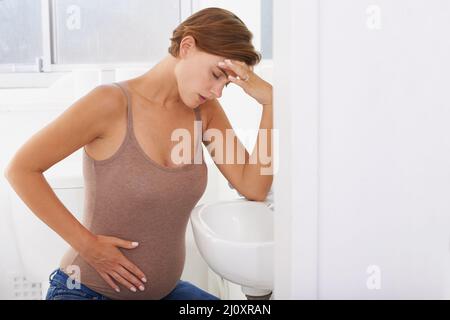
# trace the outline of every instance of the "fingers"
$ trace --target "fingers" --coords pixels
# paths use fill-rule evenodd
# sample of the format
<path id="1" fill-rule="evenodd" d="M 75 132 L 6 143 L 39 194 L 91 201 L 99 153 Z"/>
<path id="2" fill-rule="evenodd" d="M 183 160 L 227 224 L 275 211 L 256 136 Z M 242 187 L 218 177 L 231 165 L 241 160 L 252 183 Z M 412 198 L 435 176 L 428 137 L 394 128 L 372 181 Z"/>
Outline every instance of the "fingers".
<path id="1" fill-rule="evenodd" d="M 122 275 L 115 271 L 111 271 L 110 274 L 115 280 L 133 292 L 135 292 L 137 291 L 136 287 L 122 276 Z"/>
<path id="2" fill-rule="evenodd" d="M 115 261 L 116 266 L 112 269 L 103 272 L 102 278 L 115 290 L 120 293 L 120 290 L 116 284 L 113 280 L 115 280 L 129 289 L 134 292 L 137 292 L 136 288 L 139 288 L 139 290 L 144 291 L 145 289 L 143 282 L 146 283 L 147 281 L 145 274 L 138 267 L 132 263 L 119 251 L 117 251 L 118 255 L 116 262 Z M 107 237 L 107 241 L 114 246 L 127 249 L 132 249 L 136 248 L 139 244 L 135 242 L 125 240 L 115 237 Z"/>
<path id="3" fill-rule="evenodd" d="M 113 240 L 113 244 L 119 247 L 127 249 L 132 249 L 136 248 L 139 244 L 138 242 L 127 241 L 119 238 L 113 237 L 110 238 Z"/>
<path id="4" fill-rule="evenodd" d="M 237 78 L 230 76 L 228 78 L 231 82 L 236 84 L 242 87 L 243 86 L 246 84 L 246 81 L 241 80 L 240 78 Z"/>
<path id="5" fill-rule="evenodd" d="M 120 288 L 117 286 L 108 274 L 101 272 L 100 275 L 116 292 L 120 292 Z"/>
<path id="6" fill-rule="evenodd" d="M 250 66 L 248 65 L 244 62 L 240 61 L 232 60 L 232 62 L 241 66 L 245 68 L 243 69 L 248 69 L 252 71 L 254 70 L 254 66 Z"/>
<path id="7" fill-rule="evenodd" d="M 127 270 L 125 268 L 121 267 L 116 271 L 122 276 L 122 277 L 130 283 L 133 284 L 133 287 L 137 288 L 141 291 L 144 291 L 145 289 L 145 288 L 142 282 Z M 135 291 L 133 290 L 129 287 L 130 290 Z"/>
<path id="8" fill-rule="evenodd" d="M 234 72 L 235 74 L 239 76 L 243 76 L 243 74 L 247 73 L 247 69 L 245 64 L 243 65 L 237 63 L 239 62 L 235 61 L 232 61 L 228 59 L 223 62 L 222 61 L 218 63 L 219 66 L 230 70 Z"/>
<path id="9" fill-rule="evenodd" d="M 121 261 L 121 265 L 127 269 L 129 271 L 135 275 L 143 282 L 147 282 L 147 280 L 145 274 L 139 268 L 124 257 L 123 261 Z M 125 248 L 136 248 L 138 244 L 139 243 L 135 242 L 126 241 L 115 237 L 116 245 Z M 142 285 L 142 283 L 139 284 Z"/>
<path id="10" fill-rule="evenodd" d="M 138 277 L 142 282 L 146 283 L 147 281 L 145 274 L 135 265 L 128 260 L 126 259 L 124 259 L 121 263 L 123 267 L 130 271 L 130 272 Z"/>
<path id="11" fill-rule="evenodd" d="M 239 61 L 232 61 L 228 59 L 224 61 L 226 62 L 219 62 L 218 64 L 219 66 L 227 69 L 233 71 L 236 75 L 236 77 L 230 75 L 228 78 L 232 82 L 241 86 L 244 86 L 248 81 L 250 77 L 250 74 L 252 70 L 244 63 Z"/>

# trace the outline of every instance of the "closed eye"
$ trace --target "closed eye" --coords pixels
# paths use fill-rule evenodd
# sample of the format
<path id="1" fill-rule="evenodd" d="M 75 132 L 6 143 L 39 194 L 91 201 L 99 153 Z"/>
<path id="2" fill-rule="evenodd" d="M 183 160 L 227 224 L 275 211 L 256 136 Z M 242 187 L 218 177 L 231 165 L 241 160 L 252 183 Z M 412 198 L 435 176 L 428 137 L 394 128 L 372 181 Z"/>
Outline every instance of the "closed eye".
<path id="1" fill-rule="evenodd" d="M 213 74 L 214 78 L 217 79 L 221 79 L 219 78 L 223 75 L 217 76 L 214 72 Z M 230 82 L 228 82 L 224 85 L 227 87 L 228 86 Z"/>

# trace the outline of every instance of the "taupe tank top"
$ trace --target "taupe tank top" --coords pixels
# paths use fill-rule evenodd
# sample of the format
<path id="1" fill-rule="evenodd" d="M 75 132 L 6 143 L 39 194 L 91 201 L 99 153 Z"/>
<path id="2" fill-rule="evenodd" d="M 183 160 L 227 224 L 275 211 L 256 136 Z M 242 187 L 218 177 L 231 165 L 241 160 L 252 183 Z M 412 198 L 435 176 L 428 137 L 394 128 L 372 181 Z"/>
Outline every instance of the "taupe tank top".
<path id="1" fill-rule="evenodd" d="M 136 249 L 120 249 L 123 254 L 143 271 L 147 278 L 144 291 L 133 292 L 114 280 L 121 289 L 120 293 L 115 292 L 88 263 L 71 247 L 60 261 L 60 267 L 64 272 L 70 264 L 80 267 L 80 281 L 89 288 L 112 299 L 161 299 L 174 289 L 183 271 L 185 259 L 185 233 L 191 212 L 205 191 L 207 183 L 207 167 L 203 159 L 201 120 L 199 109 L 195 109 L 196 121 L 192 123 L 197 131 L 196 156 L 200 161 L 176 167 L 166 167 L 155 162 L 144 152 L 136 138 L 133 128 L 132 102 L 129 94 L 123 85 L 115 83 L 121 88 L 127 98 L 128 115 L 126 136 L 116 153 L 106 160 L 94 160 L 83 150 L 83 170 L 85 193 L 83 225 L 95 234 L 118 237 L 127 240 L 140 242 Z"/>

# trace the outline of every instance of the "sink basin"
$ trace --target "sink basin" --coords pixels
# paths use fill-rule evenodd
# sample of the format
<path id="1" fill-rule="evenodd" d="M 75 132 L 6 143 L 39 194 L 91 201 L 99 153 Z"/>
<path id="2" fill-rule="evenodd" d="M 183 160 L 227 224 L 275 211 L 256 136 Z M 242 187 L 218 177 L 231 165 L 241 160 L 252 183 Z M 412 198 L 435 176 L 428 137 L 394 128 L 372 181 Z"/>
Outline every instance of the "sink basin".
<path id="1" fill-rule="evenodd" d="M 273 248 L 274 244 L 273 229 L 273 211 L 268 208 L 267 204 L 261 202 L 249 201 L 245 199 L 217 202 L 199 205 L 193 210 L 190 218 L 196 243 L 203 258 L 213 271 L 225 279 L 242 286 L 242 290 L 246 295 L 261 296 L 270 293 L 273 288 Z"/>

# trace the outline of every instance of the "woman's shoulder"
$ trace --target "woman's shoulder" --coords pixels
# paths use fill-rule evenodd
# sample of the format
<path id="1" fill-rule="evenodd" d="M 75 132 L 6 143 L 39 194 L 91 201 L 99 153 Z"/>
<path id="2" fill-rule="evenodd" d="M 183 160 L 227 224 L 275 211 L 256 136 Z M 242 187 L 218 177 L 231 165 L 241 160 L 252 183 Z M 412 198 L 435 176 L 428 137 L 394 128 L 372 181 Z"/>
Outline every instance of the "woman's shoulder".
<path id="1" fill-rule="evenodd" d="M 127 98 L 125 94 L 120 87 L 112 83 L 108 84 L 103 84 L 98 86 L 93 89 L 92 93 L 95 99 L 100 107 L 105 109 L 105 112 L 113 117 L 122 115 L 127 106 Z"/>
<path id="2" fill-rule="evenodd" d="M 115 84 L 111 83 L 109 84 L 103 84 L 96 87 L 91 91 L 92 96 L 93 94 L 94 99 L 98 100 L 99 104 L 106 107 L 111 110 L 108 111 L 120 111 L 115 109 L 121 109 L 121 106 L 126 105 L 127 99 L 121 88 Z"/>
<path id="3" fill-rule="evenodd" d="M 96 117 L 98 125 L 102 127 L 102 132 L 101 136 L 108 136 L 111 129 L 127 115 L 127 98 L 120 88 L 112 83 L 110 84 L 106 84 L 98 85 L 88 93 L 85 99 L 88 99 L 89 103 L 96 111 L 95 113 L 91 113 Z"/>

